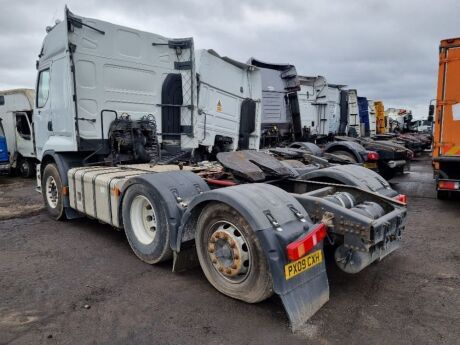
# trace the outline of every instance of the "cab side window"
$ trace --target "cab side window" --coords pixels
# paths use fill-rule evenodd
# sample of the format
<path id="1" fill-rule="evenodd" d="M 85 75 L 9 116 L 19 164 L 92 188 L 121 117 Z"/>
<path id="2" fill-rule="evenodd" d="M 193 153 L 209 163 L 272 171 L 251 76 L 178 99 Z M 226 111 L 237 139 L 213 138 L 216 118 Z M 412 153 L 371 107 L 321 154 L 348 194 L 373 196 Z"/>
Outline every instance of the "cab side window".
<path id="1" fill-rule="evenodd" d="M 47 101 L 49 96 L 50 78 L 50 71 L 49 69 L 45 69 L 40 72 L 38 81 L 37 94 L 37 99 L 36 103 L 37 108 L 41 108 L 44 107 Z"/>

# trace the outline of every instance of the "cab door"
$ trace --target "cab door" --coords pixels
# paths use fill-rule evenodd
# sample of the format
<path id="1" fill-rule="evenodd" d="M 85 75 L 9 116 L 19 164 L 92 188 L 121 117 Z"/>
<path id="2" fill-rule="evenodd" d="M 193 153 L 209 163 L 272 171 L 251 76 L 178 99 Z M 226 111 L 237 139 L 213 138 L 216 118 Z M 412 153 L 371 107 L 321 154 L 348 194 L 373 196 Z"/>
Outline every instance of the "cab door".
<path id="1" fill-rule="evenodd" d="M 14 112 L 15 122 L 15 132 L 17 149 L 18 153 L 25 157 L 33 157 L 34 155 L 32 136 L 32 130 L 29 118 L 26 112 Z"/>
<path id="2" fill-rule="evenodd" d="M 33 122 L 34 122 L 34 127 L 35 141 L 37 157 L 41 158 L 45 144 L 53 132 L 53 128 L 51 114 L 50 88 L 51 63 L 41 66 L 40 71 L 39 69 L 37 80 L 35 106 Z"/>

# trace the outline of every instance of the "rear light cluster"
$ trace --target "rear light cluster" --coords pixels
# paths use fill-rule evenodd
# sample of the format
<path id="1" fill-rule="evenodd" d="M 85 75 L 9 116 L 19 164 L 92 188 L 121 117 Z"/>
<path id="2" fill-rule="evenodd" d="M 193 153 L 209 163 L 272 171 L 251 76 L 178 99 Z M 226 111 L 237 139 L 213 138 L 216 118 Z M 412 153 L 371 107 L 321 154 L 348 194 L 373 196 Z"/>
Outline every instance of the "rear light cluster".
<path id="1" fill-rule="evenodd" d="M 400 202 L 407 204 L 408 199 L 407 196 L 408 195 L 400 194 L 398 195 L 394 198 Z"/>
<path id="2" fill-rule="evenodd" d="M 324 223 L 320 223 L 315 226 L 309 233 L 302 238 L 295 241 L 291 243 L 286 247 L 288 259 L 292 261 L 295 261 L 302 257 L 317 245 L 321 241 L 326 237 L 327 232 L 327 228 Z"/>
<path id="3" fill-rule="evenodd" d="M 439 181 L 438 183 L 438 187 L 439 189 L 452 190 L 458 190 L 459 188 L 459 182 L 453 181 Z"/>
<path id="4" fill-rule="evenodd" d="M 377 152 L 373 151 L 369 151 L 367 154 L 367 161 L 377 161 L 379 158 L 379 154 Z"/>

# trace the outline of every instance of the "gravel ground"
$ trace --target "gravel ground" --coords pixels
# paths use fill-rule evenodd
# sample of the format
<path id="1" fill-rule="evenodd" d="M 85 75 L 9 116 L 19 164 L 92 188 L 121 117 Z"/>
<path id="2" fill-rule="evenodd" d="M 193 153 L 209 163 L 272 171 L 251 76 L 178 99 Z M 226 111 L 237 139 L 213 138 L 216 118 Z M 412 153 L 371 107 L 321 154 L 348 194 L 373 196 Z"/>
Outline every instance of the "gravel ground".
<path id="1" fill-rule="evenodd" d="M 436 201 L 429 158 L 422 158 L 414 162 L 411 173 L 392 180 L 395 188 L 409 196 L 409 219 L 402 248 L 382 261 L 353 276 L 339 272 L 331 262 L 328 266 L 331 292 L 330 301 L 311 319 L 302 332 L 291 334 L 281 302 L 275 297 L 256 305 L 250 305 L 225 297 L 213 289 L 198 268 L 179 274 L 170 272 L 170 263 L 153 266 L 142 263 L 131 252 L 123 233 L 88 218 L 57 223 L 49 219 L 42 208 L 41 196 L 34 191 L 34 181 L 17 178 L 0 177 L 0 344 L 307 344 L 458 344 L 460 337 L 460 231 L 460 201 Z"/>

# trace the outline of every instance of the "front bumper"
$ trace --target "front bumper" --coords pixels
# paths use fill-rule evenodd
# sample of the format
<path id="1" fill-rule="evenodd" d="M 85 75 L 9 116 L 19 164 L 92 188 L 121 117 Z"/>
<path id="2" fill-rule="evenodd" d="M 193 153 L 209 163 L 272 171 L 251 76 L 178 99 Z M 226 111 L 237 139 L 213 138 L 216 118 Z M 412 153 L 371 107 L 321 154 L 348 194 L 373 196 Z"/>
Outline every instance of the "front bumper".
<path id="1" fill-rule="evenodd" d="M 3 174 L 8 174 L 10 171 L 11 167 L 10 163 L 0 163 L 0 173 Z"/>

